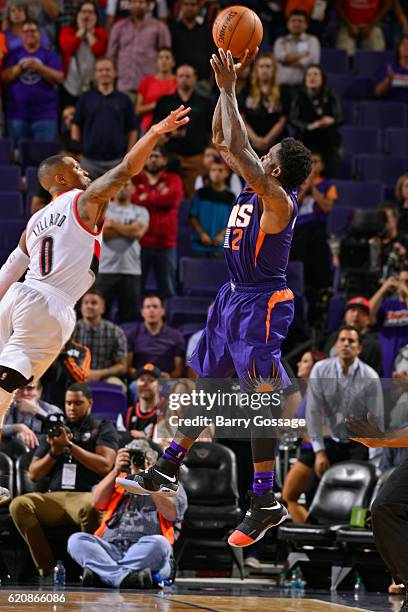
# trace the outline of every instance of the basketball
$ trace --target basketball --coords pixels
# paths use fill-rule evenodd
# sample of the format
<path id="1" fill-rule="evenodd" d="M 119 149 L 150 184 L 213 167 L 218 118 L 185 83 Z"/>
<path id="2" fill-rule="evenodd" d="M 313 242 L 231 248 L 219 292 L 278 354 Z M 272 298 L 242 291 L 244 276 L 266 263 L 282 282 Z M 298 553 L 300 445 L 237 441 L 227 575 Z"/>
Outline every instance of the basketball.
<path id="1" fill-rule="evenodd" d="M 243 6 L 232 6 L 221 11 L 217 16 L 212 29 L 213 38 L 217 48 L 222 48 L 225 52 L 229 49 L 234 57 L 241 57 L 247 48 L 252 54 L 259 46 L 263 37 L 263 27 L 259 18 L 255 12 L 248 8 Z"/>

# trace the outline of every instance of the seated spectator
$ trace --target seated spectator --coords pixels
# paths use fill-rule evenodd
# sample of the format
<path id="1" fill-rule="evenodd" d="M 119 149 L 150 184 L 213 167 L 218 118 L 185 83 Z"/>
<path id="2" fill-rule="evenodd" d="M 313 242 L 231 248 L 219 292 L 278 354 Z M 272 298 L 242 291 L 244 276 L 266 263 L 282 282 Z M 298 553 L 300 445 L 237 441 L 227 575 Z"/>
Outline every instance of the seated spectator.
<path id="1" fill-rule="evenodd" d="M 326 176 L 333 177 L 335 174 L 339 158 L 339 149 L 341 142 L 339 128 L 342 118 L 340 103 L 338 97 L 327 84 L 327 78 L 320 66 L 312 65 L 306 69 L 303 86 L 295 96 L 292 103 L 290 113 L 290 122 L 296 130 L 295 136 L 313 151 L 319 151 L 325 161 Z"/>
<path id="2" fill-rule="evenodd" d="M 397 203 L 399 207 L 399 217 L 398 228 L 404 235 L 408 235 L 408 173 L 402 174 L 397 181 L 395 191 L 395 196 Z"/>
<path id="3" fill-rule="evenodd" d="M 5 60 L 2 75 L 2 79 L 5 84 L 5 116 L 8 135 L 12 138 L 16 145 L 21 138 L 29 138 L 42 141 L 52 141 L 56 139 L 58 106 L 55 86 L 63 81 L 63 73 L 61 63 L 55 51 L 41 47 L 41 37 L 37 22 L 27 19 L 22 28 L 23 46 L 9 53 Z"/>
<path id="4" fill-rule="evenodd" d="M 210 81 L 210 57 L 215 48 L 211 35 L 211 31 L 207 23 L 198 21 L 200 10 L 200 0 L 181 0 L 180 5 L 180 12 L 178 18 L 174 18 L 170 23 L 170 29 L 175 57 L 177 66 L 188 64 L 194 66 L 199 81 Z"/>
<path id="5" fill-rule="evenodd" d="M 375 246 L 377 269 L 382 271 L 383 277 L 387 277 L 391 274 L 394 274 L 399 267 L 405 262 L 408 250 L 408 236 L 400 231 L 399 226 L 399 213 L 396 205 L 391 202 L 385 202 L 379 208 L 384 214 L 384 226 L 379 234 L 369 239 L 370 244 Z"/>
<path id="6" fill-rule="evenodd" d="M 108 56 L 113 62 L 117 72 L 119 91 L 128 93 L 134 102 L 140 84 L 144 77 L 155 72 L 157 54 L 162 47 L 171 47 L 171 37 L 168 27 L 164 22 L 153 17 L 149 13 L 149 0 L 130 0 L 129 6 L 130 16 L 114 24 L 109 37 Z"/>
<path id="7" fill-rule="evenodd" d="M 196 192 L 193 198 L 189 214 L 190 221 L 193 228 L 192 237 L 192 249 L 194 255 L 204 257 L 223 257 L 223 246 L 225 233 L 232 206 L 235 200 L 235 195 L 227 188 L 226 183 L 228 172 L 226 165 L 221 158 L 216 158 L 210 168 L 208 186 L 203 187 Z"/>
<path id="8" fill-rule="evenodd" d="M 112 423 L 95 419 L 91 414 L 92 406 L 92 391 L 87 385 L 76 383 L 67 390 L 65 404 L 66 422 L 59 430 L 59 434 L 45 437 L 41 441 L 35 452 L 29 468 L 29 476 L 33 482 L 37 482 L 47 478 L 48 493 L 39 492 L 24 494 L 13 499 L 9 508 L 13 522 L 28 546 L 32 557 L 40 576 L 49 576 L 55 565 L 54 555 L 43 530 L 43 526 L 79 525 L 81 531 L 92 532 L 98 526 L 98 516 L 92 505 L 91 490 L 98 481 L 109 473 L 113 466 L 118 445 L 116 432 Z"/>
<path id="9" fill-rule="evenodd" d="M 363 297 L 353 297 L 346 303 L 343 320 L 344 325 L 353 326 L 359 331 L 361 340 L 361 352 L 358 358 L 376 371 L 379 376 L 382 372 L 382 353 L 380 344 L 376 333 L 372 332 L 370 328 L 371 321 L 370 310 L 370 301 Z M 334 357 L 336 350 L 335 346 L 337 338 L 338 332 L 334 331 L 327 339 L 324 346 L 324 350 L 330 357 Z"/>
<path id="10" fill-rule="evenodd" d="M 209 174 L 210 168 L 214 161 L 219 158 L 219 154 L 216 148 L 212 145 L 208 145 L 204 150 L 203 159 L 203 166 L 205 170 L 204 174 L 197 177 L 195 181 L 194 189 L 197 191 L 203 187 L 209 185 Z M 228 171 L 227 186 L 230 191 L 237 197 L 241 193 L 243 185 L 238 175 L 230 171 L 229 167 L 226 167 Z"/>
<path id="11" fill-rule="evenodd" d="M 146 232 L 149 224 L 149 214 L 146 208 L 131 203 L 131 198 L 135 190 L 132 180 L 127 182 L 120 190 L 114 199 L 109 203 L 103 228 L 103 243 L 101 251 L 99 270 L 95 286 L 104 296 L 107 312 L 110 313 L 113 300 L 117 299 L 119 323 L 134 320 L 139 306 L 141 291 L 141 250 L 140 241 Z"/>
<path id="12" fill-rule="evenodd" d="M 150 362 L 138 368 L 135 374 L 135 383 L 138 400 L 134 403 L 123 413 L 118 415 L 116 423 L 117 430 L 120 434 L 122 444 L 126 444 L 134 438 L 152 438 L 154 429 L 161 411 L 163 403 L 160 397 L 160 393 L 159 380 L 161 376 L 161 371 Z"/>
<path id="13" fill-rule="evenodd" d="M 305 70 L 309 65 L 319 64 L 321 51 L 319 40 L 313 35 L 307 34 L 308 24 L 308 16 L 306 12 L 302 10 L 296 10 L 292 12 L 287 21 L 287 28 L 289 32 L 286 36 L 278 37 L 274 44 L 273 54 L 278 64 L 277 80 L 280 85 L 295 86 L 301 85 L 304 79 Z"/>
<path id="14" fill-rule="evenodd" d="M 309 304 L 309 319 L 313 319 L 315 313 L 314 304 L 319 301 L 320 293 L 329 287 L 331 282 L 330 251 L 328 246 L 327 223 L 327 216 L 331 211 L 337 198 L 337 189 L 333 182 L 329 179 L 324 178 L 325 172 L 325 166 L 322 156 L 314 151 L 312 155 L 312 172 L 305 182 L 301 185 L 298 194 L 299 212 L 293 235 L 293 243 L 290 255 L 293 261 L 302 261 L 304 265 L 304 273 L 305 291 Z M 316 261 L 320 262 L 318 267 Z"/>
<path id="15" fill-rule="evenodd" d="M 282 498 L 287 505 L 291 518 L 294 523 L 306 523 L 308 512 L 305 506 L 298 503 L 299 498 L 302 493 L 306 492 L 313 473 L 314 453 L 309 439 L 306 435 L 302 441 L 300 453 L 297 461 L 292 465 L 285 479 L 282 494 Z M 314 364 L 326 358 L 325 354 L 318 351 L 308 351 L 302 355 L 297 365 L 297 377 L 305 386 L 305 393 L 296 415 L 299 418 L 304 418 L 308 380 Z"/>
<path id="16" fill-rule="evenodd" d="M 136 120 L 132 104 L 128 97 L 115 89 L 115 82 L 116 74 L 112 61 L 106 58 L 98 58 L 95 65 L 95 87 L 89 91 L 82 94 L 77 103 L 71 134 L 72 139 L 82 143 L 83 153 L 81 160 L 81 167 L 87 171 L 93 180 L 118 164 L 126 153 L 135 143 L 137 139 Z"/>
<path id="17" fill-rule="evenodd" d="M 189 123 L 170 134 L 166 146 L 168 153 L 176 154 L 181 163 L 183 174 L 183 179 L 186 195 L 191 198 L 194 192 L 195 178 L 203 172 L 203 153 L 208 143 L 211 130 L 212 117 L 210 101 L 197 93 L 195 89 L 197 82 L 197 75 L 194 67 L 186 64 L 178 67 L 176 72 L 177 90 L 175 94 L 162 97 L 158 102 L 154 114 L 154 123 L 162 120 L 172 109 L 177 108 L 182 104 L 193 108 Z"/>
<path id="18" fill-rule="evenodd" d="M 75 20 L 75 26 L 66 26 L 61 29 L 59 35 L 59 46 L 61 50 L 64 69 L 65 79 L 61 87 L 61 106 L 76 105 L 79 96 L 85 91 L 89 90 L 94 77 L 95 67 L 95 58 L 102 56 L 106 52 L 108 41 L 108 35 L 104 28 L 98 26 L 98 5 L 91 0 L 85 0 L 78 5 Z"/>
<path id="19" fill-rule="evenodd" d="M 9 53 L 23 46 L 23 42 L 22 29 L 24 24 L 29 18 L 27 0 L 9 0 L 7 4 L 7 10 L 5 20 L 5 26 L 4 33 L 6 36 L 6 41 L 7 49 Z M 40 26 L 40 44 L 42 48 L 50 48 L 51 44 L 46 29 Z"/>
<path id="20" fill-rule="evenodd" d="M 404 36 L 399 44 L 397 52 L 397 59 L 393 62 L 384 67 L 384 68 L 379 76 L 377 84 L 375 88 L 375 95 L 389 101 L 401 102 L 408 103 L 408 36 Z"/>
<path id="21" fill-rule="evenodd" d="M 285 136 L 285 130 L 289 113 L 289 102 L 287 89 L 280 87 L 277 78 L 277 65 L 272 53 L 263 53 L 257 56 L 252 73 L 250 88 L 246 97 L 242 99 L 241 110 L 245 123 L 251 145 L 259 155 L 262 155 Z"/>
<path id="22" fill-rule="evenodd" d="M 378 328 L 378 335 L 382 351 L 383 359 L 383 365 L 382 372 L 384 378 L 390 378 L 392 374 L 394 361 L 400 349 L 408 343 L 408 266 L 404 265 L 399 272 L 398 277 L 392 276 L 386 279 L 370 300 L 371 315 L 375 324 L 376 321 Z"/>
<path id="23" fill-rule="evenodd" d="M 159 296 L 151 295 L 144 298 L 141 313 L 143 321 L 135 324 L 134 328 L 128 335 L 128 348 L 129 352 L 128 359 L 129 366 L 128 375 L 131 380 L 135 379 L 137 369 L 150 362 L 160 369 L 162 378 L 177 378 L 182 375 L 184 367 L 185 343 L 183 336 L 180 332 L 164 323 L 165 310 Z"/>
<path id="24" fill-rule="evenodd" d="M 83 383 L 88 380 L 91 362 L 91 353 L 89 348 L 71 339 L 69 339 L 54 362 L 43 376 L 41 380 L 45 388 L 45 395 L 50 402 L 63 409 L 65 402 L 65 395 L 67 388 L 76 382 Z"/>
<path id="25" fill-rule="evenodd" d="M 187 507 L 187 496 L 181 484 L 176 496 L 172 498 L 154 495 L 143 496 L 130 494 L 114 481 L 118 477 L 125 477 L 129 472 L 135 474 L 155 464 L 158 454 L 145 440 L 135 440 L 119 450 L 112 470 L 93 490 L 93 505 L 98 510 L 105 510 L 100 527 L 96 530 L 94 535 L 79 533 L 71 535 L 68 541 L 68 552 L 77 563 L 84 569 L 82 586 L 100 586 L 101 582 L 111 587 L 129 588 L 133 589 L 150 588 L 165 580 L 174 581 L 175 575 L 172 547 L 175 540 L 175 528 L 182 520 Z"/>
<path id="26" fill-rule="evenodd" d="M 393 385 L 391 399 L 393 404 L 391 410 L 389 426 L 391 430 L 406 426 L 408 418 L 408 345 L 404 345 L 399 351 L 394 362 L 392 375 Z"/>
<path id="27" fill-rule="evenodd" d="M 328 6 L 328 2 L 322 2 L 319 0 L 287 0 L 285 3 L 285 17 L 289 18 L 293 11 L 298 10 L 304 11 L 307 15 L 309 22 L 309 31 L 320 39 L 321 39 L 325 32 L 324 29 L 324 19 L 325 19 Z"/>
<path id="28" fill-rule="evenodd" d="M 176 78 L 173 72 L 175 64 L 173 51 L 169 48 L 163 48 L 159 50 L 156 62 L 157 69 L 155 74 L 147 76 L 141 81 L 136 99 L 136 114 L 140 121 L 140 128 L 142 134 L 147 132 L 151 125 L 153 120 L 153 114 L 159 99 L 166 95 L 173 95 L 176 91 Z"/>
<path id="29" fill-rule="evenodd" d="M 39 444 L 38 436 L 42 430 L 43 418 L 51 414 L 55 414 L 62 413 L 62 410 L 57 406 L 46 402 L 40 399 L 42 392 L 42 385 L 38 380 L 37 383 L 32 382 L 21 388 L 16 391 L 12 402 L 4 420 L 3 426 L 1 450 L 13 458 L 23 454 L 28 450 L 35 449 Z"/>
<path id="30" fill-rule="evenodd" d="M 385 39 L 380 24 L 382 20 L 389 11 L 393 4 L 392 0 L 378 0 L 368 3 L 360 3 L 353 0 L 336 0 L 336 8 L 340 23 L 340 28 L 337 35 L 336 47 L 347 51 L 348 55 L 353 56 L 359 43 L 364 50 L 373 51 L 381 51 L 385 49 Z"/>
<path id="31" fill-rule="evenodd" d="M 178 212 L 183 195 L 183 186 L 180 178 L 177 174 L 166 171 L 167 155 L 163 148 L 156 145 L 146 162 L 143 172 L 134 177 L 135 192 L 132 197 L 133 203 L 146 208 L 149 214 L 149 228 L 141 240 L 142 250 L 142 284 L 144 293 L 148 275 L 151 268 L 153 269 L 158 289 L 163 299 L 176 294 L 176 251 L 178 228 Z"/>
<path id="32" fill-rule="evenodd" d="M 74 340 L 88 347 L 91 352 L 91 367 L 88 377 L 88 381 L 102 381 L 120 386 L 126 392 L 126 386 L 120 378 L 126 375 L 127 355 L 127 342 L 126 337 L 122 329 L 113 323 L 102 318 L 105 311 L 105 304 L 103 296 L 100 291 L 91 288 L 83 297 L 81 301 L 81 312 L 82 318 L 77 323 L 73 335 Z"/>

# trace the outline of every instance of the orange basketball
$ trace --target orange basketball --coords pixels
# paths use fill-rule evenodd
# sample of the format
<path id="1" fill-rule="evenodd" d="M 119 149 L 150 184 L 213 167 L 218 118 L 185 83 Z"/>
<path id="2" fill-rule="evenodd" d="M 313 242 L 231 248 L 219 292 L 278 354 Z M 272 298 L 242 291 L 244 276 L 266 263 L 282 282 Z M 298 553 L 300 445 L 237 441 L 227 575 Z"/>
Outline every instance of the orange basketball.
<path id="1" fill-rule="evenodd" d="M 212 31 L 213 38 L 217 48 L 222 48 L 225 52 L 229 49 L 234 57 L 241 57 L 247 48 L 252 53 L 260 44 L 263 37 L 263 27 L 261 21 L 254 11 L 244 6 L 233 6 L 225 9 L 218 14 L 214 23 Z"/>

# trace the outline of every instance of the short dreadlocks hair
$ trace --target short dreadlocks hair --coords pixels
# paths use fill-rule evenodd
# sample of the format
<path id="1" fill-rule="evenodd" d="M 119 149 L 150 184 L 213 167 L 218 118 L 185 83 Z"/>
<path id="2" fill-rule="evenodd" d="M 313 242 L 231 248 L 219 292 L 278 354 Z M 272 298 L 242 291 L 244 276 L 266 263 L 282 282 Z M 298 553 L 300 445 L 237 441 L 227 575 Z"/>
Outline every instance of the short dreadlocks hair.
<path id="1" fill-rule="evenodd" d="M 299 141 L 290 137 L 282 140 L 279 155 L 279 159 L 282 171 L 281 181 L 283 186 L 293 189 L 297 187 L 304 182 L 311 172 L 312 166 L 311 152 Z"/>

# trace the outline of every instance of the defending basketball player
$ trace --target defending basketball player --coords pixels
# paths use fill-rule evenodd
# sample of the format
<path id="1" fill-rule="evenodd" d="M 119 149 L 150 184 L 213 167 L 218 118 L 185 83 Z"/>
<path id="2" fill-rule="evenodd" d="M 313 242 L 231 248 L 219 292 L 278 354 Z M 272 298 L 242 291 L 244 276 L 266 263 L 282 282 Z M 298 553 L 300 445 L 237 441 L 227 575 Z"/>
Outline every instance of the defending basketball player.
<path id="1" fill-rule="evenodd" d="M 278 380 L 283 388 L 289 381 L 280 359 L 281 355 L 280 346 L 293 319 L 293 295 L 286 283 L 286 270 L 293 231 L 298 211 L 296 189 L 311 173 L 311 154 L 302 144 L 291 138 L 285 139 L 260 160 L 250 145 L 245 127 L 239 112 L 235 93 L 236 71 L 242 68 L 242 63 L 234 67 L 232 55 L 219 48 L 219 56 L 213 55 L 211 61 L 220 95 L 213 119 L 213 141 L 228 165 L 245 179 L 246 185 L 232 209 L 226 232 L 224 244 L 230 279 L 220 290 L 209 313 L 206 327 L 190 364 L 200 378 L 198 384 L 215 379 L 232 377 L 236 371 L 242 386 L 257 378 Z M 245 547 L 260 539 L 268 529 L 281 523 L 287 516 L 287 509 L 275 499 L 273 492 L 274 463 L 276 439 L 260 438 L 251 430 L 254 479 L 250 510 L 228 540 L 232 546 Z M 175 438 L 156 465 L 136 476 L 116 481 L 133 493 L 146 494 L 153 493 L 171 496 L 177 492 L 177 471 L 184 457 L 198 435 L 193 437 L 179 430 Z M 247 51 L 243 63 L 250 61 Z"/>
<path id="2" fill-rule="evenodd" d="M 17 247 L 0 270 L 0 426 L 12 399 L 13 391 L 33 380 L 38 380 L 49 367 L 73 332 L 75 321 L 74 305 L 94 282 L 98 267 L 104 217 L 109 201 L 127 181 L 142 170 L 147 159 L 162 135 L 175 130 L 189 122 L 188 114 L 191 109 L 181 106 L 161 122 L 153 126 L 131 149 L 120 164 L 93 182 L 75 159 L 67 156 L 54 156 L 42 161 L 38 171 L 39 182 L 52 195 L 52 202 L 31 217 Z M 7 502 L 10 497 L 8 490 L 0 487 L 0 504 Z M 24 283 L 15 282 L 27 271 Z M 49 457 L 49 462 L 55 462 L 54 457 Z"/>

